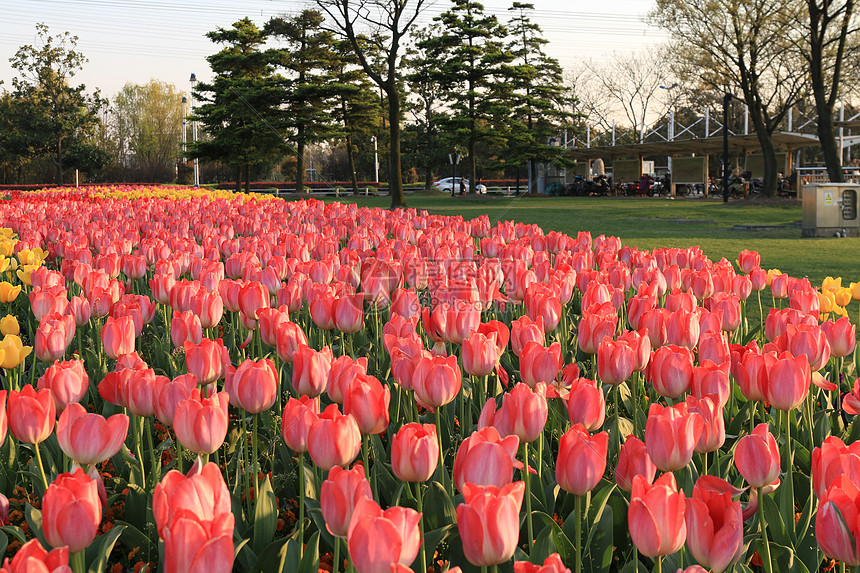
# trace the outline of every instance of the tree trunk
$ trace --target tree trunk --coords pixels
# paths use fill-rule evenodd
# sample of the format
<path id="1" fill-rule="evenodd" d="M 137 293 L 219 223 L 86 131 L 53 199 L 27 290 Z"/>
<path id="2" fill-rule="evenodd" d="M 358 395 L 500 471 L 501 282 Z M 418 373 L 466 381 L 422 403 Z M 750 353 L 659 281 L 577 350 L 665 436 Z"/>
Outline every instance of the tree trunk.
<path id="1" fill-rule="evenodd" d="M 304 192 L 304 175 L 305 171 L 304 166 L 304 161 L 305 143 L 303 135 L 304 131 L 304 125 L 299 125 L 297 129 L 297 151 L 296 174 L 296 187 L 295 191 L 298 193 Z"/>
<path id="2" fill-rule="evenodd" d="M 536 160 L 533 158 L 529 158 L 529 193 L 538 193 L 537 182 L 537 177 Z"/>
<path id="3" fill-rule="evenodd" d="M 56 182 L 58 186 L 63 186 L 63 177 L 62 154 L 62 137 L 60 137 L 57 143 L 56 178 Z"/>
<path id="4" fill-rule="evenodd" d="M 251 179 L 250 164 L 246 163 L 244 167 L 245 171 L 245 192 L 250 194 L 251 186 L 250 188 Z"/>
<path id="5" fill-rule="evenodd" d="M 241 193 L 241 165 L 236 165 L 234 170 L 235 174 L 235 186 L 234 190 L 236 194 Z"/>
<path id="6" fill-rule="evenodd" d="M 841 151 L 836 140 L 833 122 L 833 107 L 827 106 L 824 102 L 820 102 L 816 96 L 816 106 L 818 113 L 818 121 L 817 132 L 828 173 L 830 181 L 834 183 L 840 183 L 844 181 L 841 160 Z"/>
<path id="7" fill-rule="evenodd" d="M 359 195 L 358 183 L 355 166 L 354 152 L 351 134 L 346 134 L 346 148 L 348 163 L 351 179 L 351 183 L 354 195 Z"/>
<path id="8" fill-rule="evenodd" d="M 768 197 L 772 197 L 776 196 L 777 190 L 777 174 L 780 168 L 777 164 L 776 153 L 772 137 L 772 133 L 767 126 L 763 110 L 755 105 L 748 105 L 750 119 L 760 144 L 763 158 L 764 168 L 764 173 L 762 194 Z"/>
<path id="9" fill-rule="evenodd" d="M 389 189 L 391 200 L 390 208 L 394 209 L 406 207 L 406 203 L 403 188 L 401 165 L 401 147 L 400 124 L 399 118 L 400 114 L 400 95 L 395 84 L 391 83 L 386 91 L 389 101 L 388 113 L 390 138 L 389 161 Z"/>
<path id="10" fill-rule="evenodd" d="M 432 188 L 432 168 L 429 164 L 425 166 L 425 181 L 424 190 L 429 192 Z"/>

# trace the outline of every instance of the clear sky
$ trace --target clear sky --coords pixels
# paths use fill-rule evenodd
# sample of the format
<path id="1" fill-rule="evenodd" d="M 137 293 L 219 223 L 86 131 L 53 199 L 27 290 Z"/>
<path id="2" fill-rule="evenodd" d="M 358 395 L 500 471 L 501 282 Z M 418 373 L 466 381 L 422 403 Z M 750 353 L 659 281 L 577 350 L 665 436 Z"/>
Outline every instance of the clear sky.
<path id="1" fill-rule="evenodd" d="M 204 81 L 212 75 L 204 57 L 218 50 L 203 34 L 219 27 L 227 27 L 246 15 L 261 25 L 272 16 L 295 13 L 314 4 L 301 0 L 186 0 L 182 2 L 163 0 L 0 0 L 0 79 L 9 90 L 14 72 L 8 61 L 20 45 L 34 43 L 36 22 L 46 23 L 53 35 L 67 30 L 78 37 L 78 49 L 90 60 L 73 80 L 75 84 L 84 83 L 90 91 L 97 86 L 104 96 L 112 97 L 126 82 L 144 83 L 153 78 L 175 84 L 179 89 L 188 89 L 191 72 Z M 567 68 L 584 59 L 602 59 L 614 52 L 623 53 L 666 40 L 665 33 L 646 24 L 644 17 L 654 4 L 654 0 L 531 0 L 536 9 L 533 16 L 550 42 L 547 50 Z M 432 19 L 450 6 L 449 0 L 435 0 L 430 3 L 419 21 L 421 25 L 432 24 Z M 512 0 L 485 0 L 485 10 L 506 21 Z"/>

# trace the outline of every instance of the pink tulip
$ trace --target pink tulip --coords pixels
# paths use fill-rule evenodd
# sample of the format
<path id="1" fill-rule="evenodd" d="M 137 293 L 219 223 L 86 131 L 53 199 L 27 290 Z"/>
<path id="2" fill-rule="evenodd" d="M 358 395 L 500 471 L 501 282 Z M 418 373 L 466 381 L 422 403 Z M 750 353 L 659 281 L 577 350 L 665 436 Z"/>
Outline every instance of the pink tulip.
<path id="1" fill-rule="evenodd" d="M 667 555 L 677 552 L 683 545 L 687 535 L 685 520 L 686 501 L 683 492 L 678 493 L 673 473 L 665 473 L 652 486 L 644 476 L 634 476 L 628 513 L 628 525 L 633 543 L 643 555 L 650 557 Z"/>
<path id="2" fill-rule="evenodd" d="M 465 501 L 457 507 L 457 521 L 466 559 L 475 566 L 495 565 L 510 560 L 516 548 L 519 535 L 519 516 L 524 494 L 524 482 L 509 483 L 501 488 L 493 486 L 477 486 L 471 483 L 465 484 L 463 489 Z"/>
<path id="3" fill-rule="evenodd" d="M 66 456 L 83 466 L 90 464 L 96 464 L 109 459 L 119 452 L 127 435 L 129 423 L 129 417 L 124 414 L 116 414 L 107 419 L 98 414 L 88 413 L 80 404 L 72 403 L 61 414 L 57 423 L 57 440 L 61 449 Z"/>

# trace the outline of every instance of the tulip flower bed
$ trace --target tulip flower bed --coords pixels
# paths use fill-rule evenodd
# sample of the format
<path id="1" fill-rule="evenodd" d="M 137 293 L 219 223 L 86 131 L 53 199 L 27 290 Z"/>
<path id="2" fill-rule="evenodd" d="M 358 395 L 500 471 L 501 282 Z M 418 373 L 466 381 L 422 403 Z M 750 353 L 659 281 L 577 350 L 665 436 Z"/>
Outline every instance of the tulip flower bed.
<path id="1" fill-rule="evenodd" d="M 337 572 L 542 571 L 815 571 L 860 564 L 860 390 L 855 327 L 860 285 L 829 278 L 820 286 L 763 268 L 757 252 L 742 251 L 735 262 L 709 260 L 698 247 L 636 250 L 615 237 L 570 236 L 528 225 L 369 208 L 164 187 L 99 187 L 10 194 L 0 205 L 0 361 L 3 371 L 0 399 L 0 571 Z M 764 321 L 747 316 L 764 298 L 773 307 Z"/>

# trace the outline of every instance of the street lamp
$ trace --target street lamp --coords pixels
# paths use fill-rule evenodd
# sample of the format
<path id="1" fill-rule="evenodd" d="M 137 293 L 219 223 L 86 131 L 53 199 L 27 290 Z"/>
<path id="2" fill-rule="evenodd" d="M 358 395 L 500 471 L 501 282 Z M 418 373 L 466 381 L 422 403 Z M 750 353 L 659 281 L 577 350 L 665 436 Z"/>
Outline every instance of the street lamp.
<path id="1" fill-rule="evenodd" d="M 371 140 L 374 146 L 374 182 L 379 183 L 379 173 L 378 150 L 378 141 L 376 135 L 371 136 Z"/>
<path id="2" fill-rule="evenodd" d="M 671 91 L 680 85 L 676 82 L 670 86 L 660 85 L 659 88 L 667 91 L 669 100 L 668 123 L 667 135 L 670 142 L 674 140 L 674 102 Z M 672 157 L 670 154 L 667 158 L 667 168 L 671 178 L 672 172 Z M 671 194 L 674 198 L 675 194 L 673 185 Z M 674 182 L 674 177 L 670 180 Z"/>
<path id="3" fill-rule="evenodd" d="M 186 134 L 187 116 L 187 108 L 186 108 L 188 100 L 186 96 L 182 96 L 181 102 L 182 106 L 182 152 L 183 154 L 182 159 L 182 163 L 184 167 L 186 162 L 187 138 Z"/>
<path id="4" fill-rule="evenodd" d="M 452 179 L 451 196 L 454 197 L 456 192 L 456 167 L 459 163 L 461 158 L 460 154 L 456 152 L 449 154 L 449 160 L 452 167 L 452 172 L 453 176 Z"/>
<path id="5" fill-rule="evenodd" d="M 195 156 L 193 163 L 194 173 L 194 187 L 200 187 L 199 172 L 199 159 Z M 194 98 L 193 91 L 197 81 L 196 74 L 192 73 L 190 77 L 191 87 L 192 85 L 191 94 L 191 106 L 192 116 L 194 116 Z M 195 116 L 192 122 L 192 140 L 196 145 L 197 139 L 197 121 Z"/>

